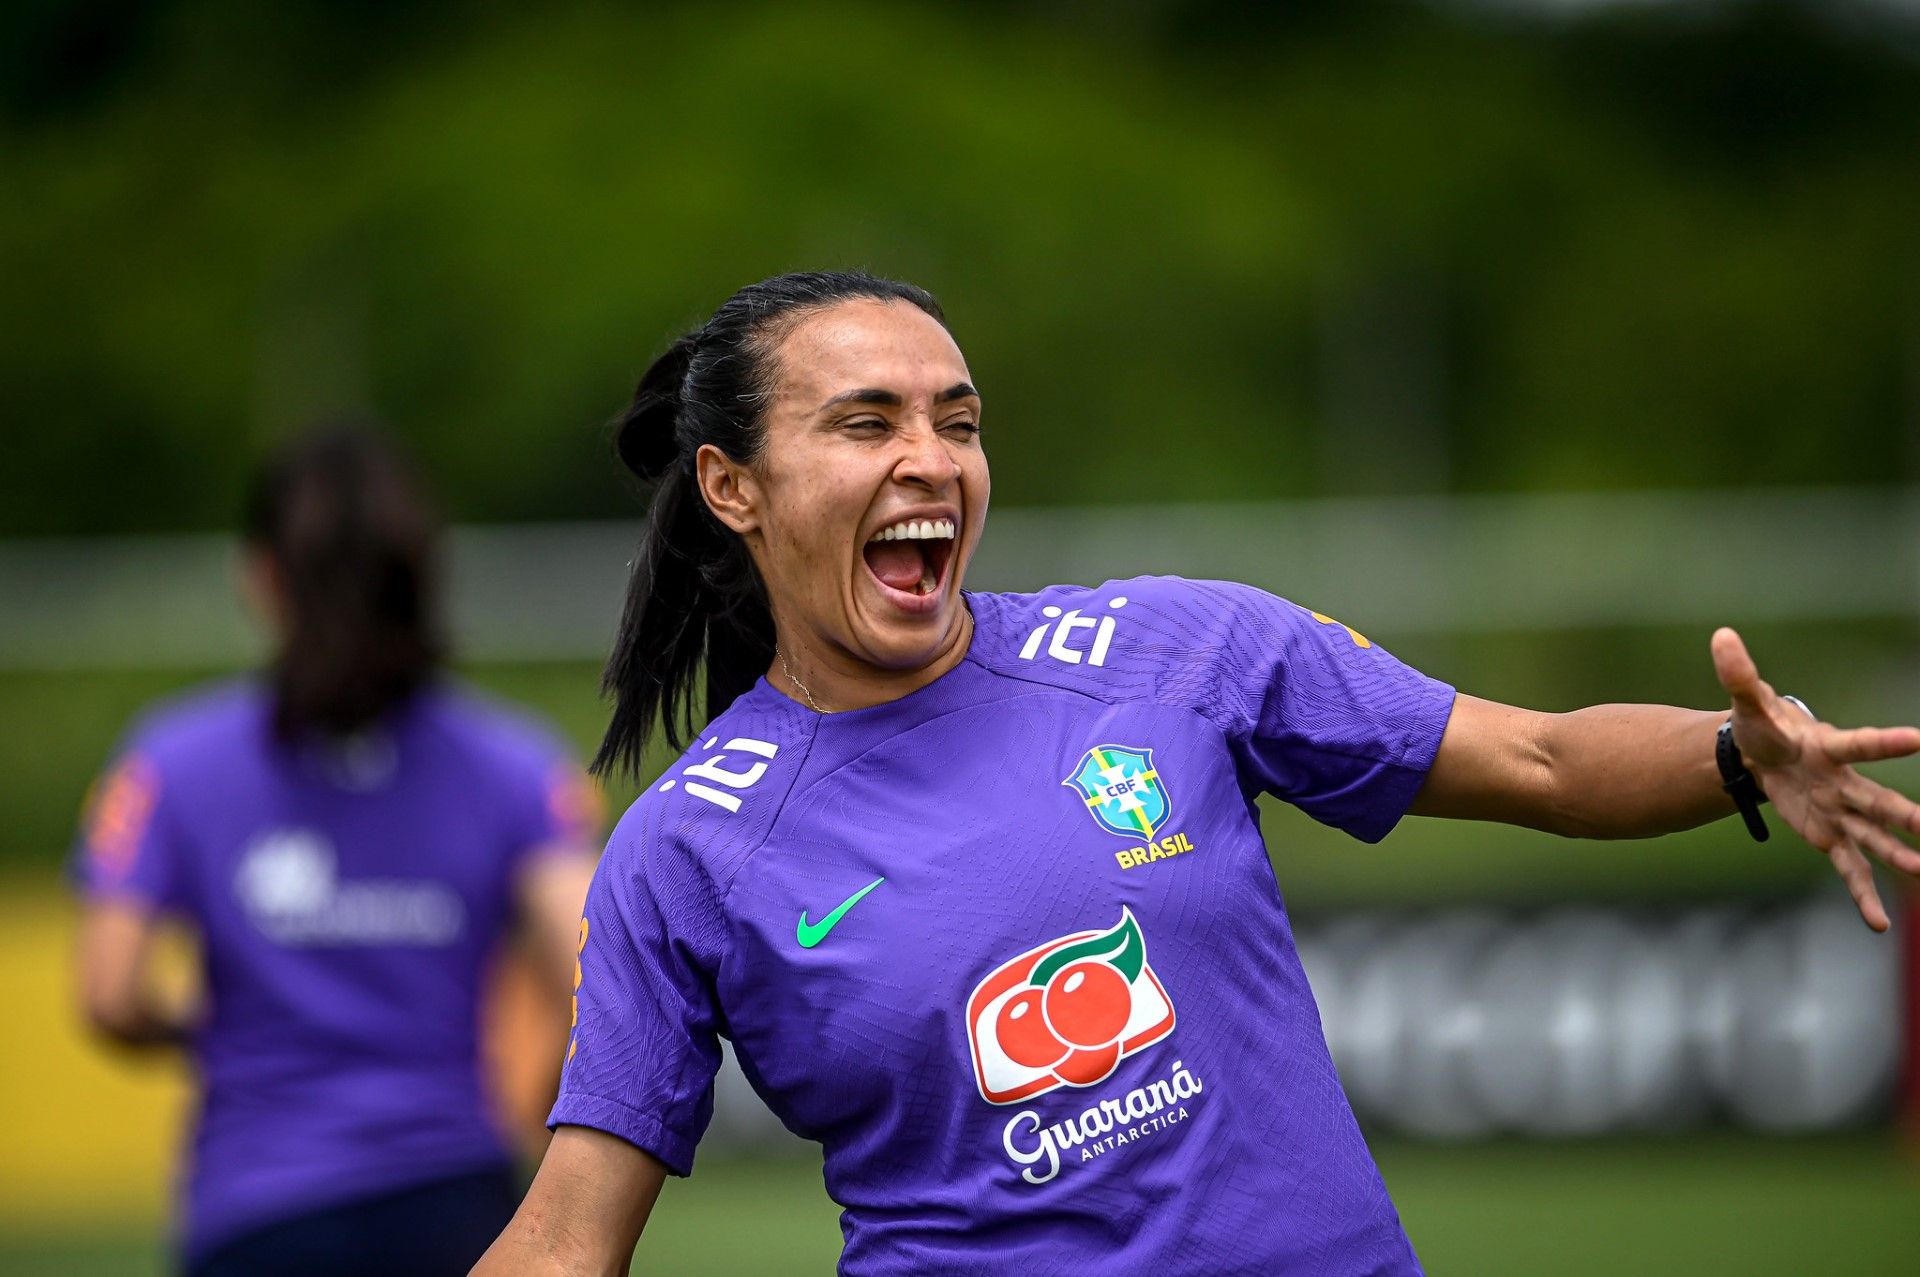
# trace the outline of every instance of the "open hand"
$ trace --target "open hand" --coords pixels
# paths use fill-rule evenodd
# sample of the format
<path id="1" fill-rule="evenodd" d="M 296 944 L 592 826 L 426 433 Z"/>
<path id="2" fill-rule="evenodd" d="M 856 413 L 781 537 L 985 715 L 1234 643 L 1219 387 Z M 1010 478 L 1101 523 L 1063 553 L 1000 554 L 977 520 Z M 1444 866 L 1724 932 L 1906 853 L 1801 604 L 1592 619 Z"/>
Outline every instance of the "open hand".
<path id="1" fill-rule="evenodd" d="M 1866 924 L 1884 933 L 1891 923 L 1875 886 L 1868 852 L 1903 874 L 1920 875 L 1920 853 L 1894 833 L 1920 834 L 1920 804 L 1859 774 L 1853 764 L 1920 754 L 1920 727 L 1841 729 L 1811 717 L 1762 680 L 1738 633 L 1723 626 L 1712 635 L 1711 650 L 1718 678 L 1732 699 L 1733 737 L 1749 770 L 1787 824 L 1828 859 L 1847 885 Z"/>

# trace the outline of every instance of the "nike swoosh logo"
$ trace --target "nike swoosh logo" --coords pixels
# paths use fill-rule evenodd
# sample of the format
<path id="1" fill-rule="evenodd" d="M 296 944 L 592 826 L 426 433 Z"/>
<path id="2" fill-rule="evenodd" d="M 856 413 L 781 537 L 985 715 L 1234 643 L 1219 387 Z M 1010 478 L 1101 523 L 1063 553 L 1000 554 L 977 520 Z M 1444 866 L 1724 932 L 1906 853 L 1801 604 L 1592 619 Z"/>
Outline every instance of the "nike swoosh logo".
<path id="1" fill-rule="evenodd" d="M 802 948 L 810 949 L 820 944 L 850 909 L 886 880 L 882 877 L 876 879 L 842 902 L 818 923 L 810 923 L 804 909 L 800 916 L 796 930 L 796 940 Z"/>

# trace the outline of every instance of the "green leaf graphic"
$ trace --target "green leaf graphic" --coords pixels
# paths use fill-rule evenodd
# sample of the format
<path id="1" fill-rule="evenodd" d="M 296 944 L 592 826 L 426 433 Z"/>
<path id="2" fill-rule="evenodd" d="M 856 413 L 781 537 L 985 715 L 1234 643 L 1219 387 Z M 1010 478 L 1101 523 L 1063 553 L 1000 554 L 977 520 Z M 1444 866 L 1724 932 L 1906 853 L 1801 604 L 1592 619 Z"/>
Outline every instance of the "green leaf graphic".
<path id="1" fill-rule="evenodd" d="M 1046 956 L 1036 965 L 1029 978 L 1030 986 L 1044 987 L 1056 972 L 1075 962 L 1095 958 L 1103 959 L 1122 973 L 1130 984 L 1137 980 L 1144 965 L 1144 940 L 1130 910 L 1126 910 L 1120 923 L 1111 930 L 1064 947 Z"/>

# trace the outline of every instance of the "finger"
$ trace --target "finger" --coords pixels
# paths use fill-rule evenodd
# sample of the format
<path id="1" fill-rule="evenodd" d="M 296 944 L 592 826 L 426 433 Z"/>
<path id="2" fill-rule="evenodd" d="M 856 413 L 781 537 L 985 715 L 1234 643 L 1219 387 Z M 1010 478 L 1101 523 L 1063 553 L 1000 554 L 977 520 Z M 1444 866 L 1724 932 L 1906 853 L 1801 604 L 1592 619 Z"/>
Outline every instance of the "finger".
<path id="1" fill-rule="evenodd" d="M 1864 922 L 1875 932 L 1886 932 L 1891 924 L 1873 879 L 1871 865 L 1851 842 L 1844 840 L 1836 844 L 1829 857 L 1853 898 Z"/>
<path id="2" fill-rule="evenodd" d="M 1721 627 L 1714 632 L 1710 644 L 1717 677 L 1737 707 L 1764 716 L 1766 699 L 1771 691 L 1760 678 L 1756 666 L 1739 635 L 1730 627 Z"/>
<path id="3" fill-rule="evenodd" d="M 1881 827 L 1899 829 L 1920 836 L 1920 805 L 1893 790 L 1855 774 L 1842 789 L 1842 795 L 1849 806 Z"/>
<path id="4" fill-rule="evenodd" d="M 1865 727 L 1824 733 L 1820 740 L 1820 747 L 1830 761 L 1843 764 L 1876 761 L 1920 753 L 1920 728 L 1910 727 L 1884 728 Z"/>
<path id="5" fill-rule="evenodd" d="M 1870 852 L 1892 868 L 1909 875 L 1920 876 L 1920 852 L 1885 830 L 1858 816 L 1849 815 L 1842 818 L 1842 825 L 1848 837 L 1857 845 Z"/>

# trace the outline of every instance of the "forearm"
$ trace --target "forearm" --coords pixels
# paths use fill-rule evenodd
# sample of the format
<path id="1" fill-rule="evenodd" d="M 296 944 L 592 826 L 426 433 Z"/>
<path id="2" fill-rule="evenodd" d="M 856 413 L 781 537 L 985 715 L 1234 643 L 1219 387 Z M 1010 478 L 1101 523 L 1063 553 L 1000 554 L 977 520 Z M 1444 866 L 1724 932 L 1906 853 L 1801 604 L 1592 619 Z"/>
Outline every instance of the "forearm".
<path id="1" fill-rule="evenodd" d="M 471 1271 L 470 1277 L 607 1277 L 626 1272 L 627 1262 L 592 1245 L 571 1229 L 565 1220 L 555 1220 L 523 1205 L 504 1231 L 489 1248 Z"/>
<path id="2" fill-rule="evenodd" d="M 1646 838 L 1695 827 L 1732 814 L 1735 806 L 1723 790 L 1714 756 L 1716 734 L 1728 713 L 1643 704 L 1605 704 L 1547 717 L 1539 745 L 1551 778 L 1550 820 L 1542 826 L 1569 838 Z"/>
<path id="3" fill-rule="evenodd" d="M 184 1046 L 189 1040 L 196 1017 L 193 1012 L 164 1005 L 150 994 L 143 994 L 129 1004 L 89 1009 L 89 1020 L 96 1032 L 120 1047 L 138 1050 L 167 1049 Z"/>
<path id="4" fill-rule="evenodd" d="M 531 1186 L 509 1225 L 472 1271 L 472 1277 L 520 1277 L 527 1274 L 584 1277 L 625 1273 L 667 1172 L 664 1165 L 645 1152 L 607 1133 L 565 1124 L 557 1130 Z"/>

